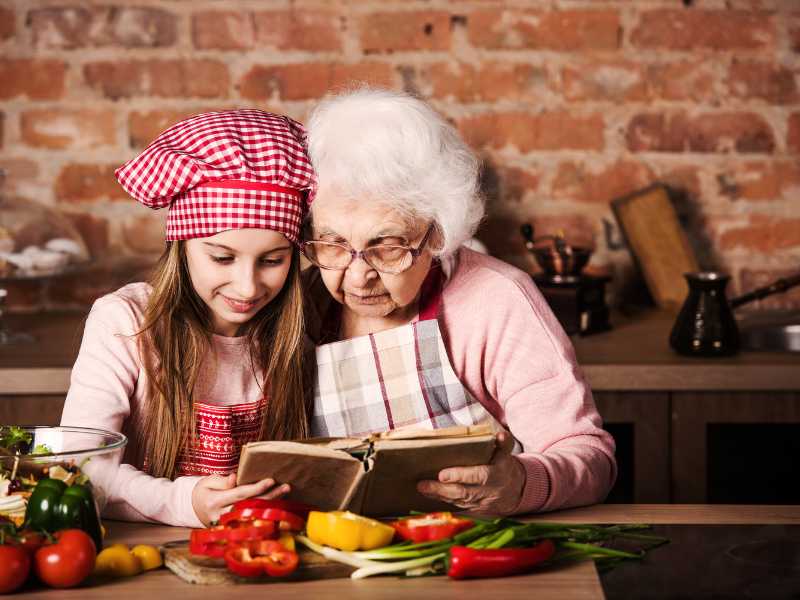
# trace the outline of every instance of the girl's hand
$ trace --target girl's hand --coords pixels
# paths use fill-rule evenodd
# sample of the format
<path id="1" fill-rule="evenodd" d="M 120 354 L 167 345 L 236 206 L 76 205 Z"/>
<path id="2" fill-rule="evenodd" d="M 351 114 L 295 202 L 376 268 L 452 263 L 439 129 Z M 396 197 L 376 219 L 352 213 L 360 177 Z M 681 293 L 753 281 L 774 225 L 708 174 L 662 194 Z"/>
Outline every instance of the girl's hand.
<path id="1" fill-rule="evenodd" d="M 526 480 L 526 472 L 522 463 L 510 454 L 515 444 L 513 437 L 506 432 L 499 432 L 496 439 L 498 447 L 490 464 L 470 467 L 456 467 L 440 470 L 437 481 L 418 481 L 417 490 L 427 496 L 453 504 L 461 508 L 475 512 L 502 515 L 511 514 L 520 501 Z"/>
<path id="2" fill-rule="evenodd" d="M 289 492 L 290 487 L 287 483 L 275 487 L 275 480 L 268 478 L 251 484 L 236 486 L 236 474 L 232 472 L 229 476 L 217 475 L 206 476 L 199 480 L 192 491 L 192 506 L 199 519 L 206 527 L 212 522 L 218 520 L 221 513 L 225 512 L 228 507 L 238 501 L 254 497 L 261 497 L 267 499 L 273 499 L 284 495 Z"/>

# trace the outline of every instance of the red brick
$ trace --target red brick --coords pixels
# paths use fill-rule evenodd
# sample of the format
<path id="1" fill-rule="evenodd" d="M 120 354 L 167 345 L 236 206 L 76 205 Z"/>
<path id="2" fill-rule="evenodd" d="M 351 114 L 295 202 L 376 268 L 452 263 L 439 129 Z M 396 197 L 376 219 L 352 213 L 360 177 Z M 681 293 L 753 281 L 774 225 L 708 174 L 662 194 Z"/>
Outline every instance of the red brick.
<path id="1" fill-rule="evenodd" d="M 800 113 L 796 112 L 790 115 L 788 124 L 787 145 L 789 152 L 800 153 Z"/>
<path id="2" fill-rule="evenodd" d="M 561 10 L 548 12 L 525 10 L 495 10 L 472 11 L 468 16 L 468 37 L 471 44 L 479 48 L 498 49 L 531 49 L 565 51 L 598 50 L 616 50 L 620 47 L 621 29 L 619 14 L 612 10 Z"/>
<path id="3" fill-rule="evenodd" d="M 107 219 L 86 213 L 75 213 L 65 212 L 65 214 L 81 235 L 89 251 L 91 257 L 97 259 L 105 255 L 109 248 L 109 225 Z"/>
<path id="4" fill-rule="evenodd" d="M 12 9 L 5 7 L 0 7 L 0 41 L 8 39 L 15 35 L 15 14 Z"/>
<path id="5" fill-rule="evenodd" d="M 720 250 L 730 250 L 736 248 L 741 248 L 766 254 L 800 247 L 800 219 L 754 215 L 749 224 L 727 229 L 720 234 L 719 244 Z"/>
<path id="6" fill-rule="evenodd" d="M 0 158 L 0 169 L 5 175 L 4 183 L 0 188 L 0 192 L 17 196 L 27 196 L 24 192 L 25 188 L 34 188 L 38 186 L 39 168 L 39 163 L 35 161 L 25 158 L 16 158 L 9 157 L 5 158 Z"/>
<path id="7" fill-rule="evenodd" d="M 796 274 L 796 269 L 767 269 L 743 268 L 739 274 L 739 293 L 743 294 L 754 290 L 758 288 L 770 285 L 779 279 L 787 278 Z M 795 310 L 800 309 L 800 287 L 796 287 L 785 292 L 777 294 L 746 305 L 748 309 L 761 310 Z"/>
<path id="8" fill-rule="evenodd" d="M 708 114 L 691 117 L 681 111 L 673 114 L 647 113 L 635 115 L 628 124 L 627 133 L 627 146 L 631 151 L 717 153 L 735 151 L 742 153 L 771 153 L 776 148 L 771 128 L 761 116 L 753 113 L 728 113 Z"/>
<path id="9" fill-rule="evenodd" d="M 467 141 L 475 148 L 489 147 L 499 149 L 511 144 L 523 153 L 535 150 L 559 150 L 563 149 L 586 150 L 602 150 L 604 146 L 604 121 L 601 115 L 578 116 L 571 112 L 562 111 L 537 114 L 525 112 L 504 112 L 486 113 L 459 119 L 458 126 Z"/>
<path id="10" fill-rule="evenodd" d="M 644 74 L 642 65 L 629 61 L 618 59 L 616 60 L 604 60 L 572 62 L 562 70 L 563 93 L 566 98 L 573 101 L 596 100 L 621 101 L 641 101 L 648 98 L 647 81 Z"/>
<path id="11" fill-rule="evenodd" d="M 117 181 L 114 175 L 115 165 L 79 164 L 69 164 L 62 168 L 55 184 L 55 196 L 59 201 L 68 202 L 85 202 L 99 200 L 124 200 L 129 198 Z"/>
<path id="12" fill-rule="evenodd" d="M 202 49 L 237 50 L 250 49 L 254 47 L 255 37 L 255 27 L 252 14 L 245 12 L 223 11 L 204 11 L 192 16 L 192 39 L 195 48 Z"/>
<path id="13" fill-rule="evenodd" d="M 163 216 L 149 211 L 148 213 L 128 216 L 123 222 L 122 230 L 124 242 L 129 249 L 138 254 L 160 254 L 165 249 L 165 228 Z"/>
<path id="14" fill-rule="evenodd" d="M 165 47 L 174 45 L 177 38 L 177 19 L 175 15 L 157 8 L 137 7 L 50 7 L 33 10 L 28 13 L 28 24 L 32 31 L 33 47 L 55 49 L 72 49 L 90 47 L 120 46 L 127 48 L 150 47 Z"/>
<path id="15" fill-rule="evenodd" d="M 360 22 L 360 37 L 362 49 L 366 53 L 383 53 L 399 51 L 449 50 L 451 42 L 449 13 L 437 11 L 400 11 L 365 15 Z"/>
<path id="16" fill-rule="evenodd" d="M 665 169 L 658 173 L 657 179 L 672 189 L 685 195 L 692 199 L 697 200 L 702 198 L 701 182 L 699 168 L 694 166 L 679 166 Z"/>
<path id="17" fill-rule="evenodd" d="M 762 99 L 772 104 L 785 104 L 796 103 L 800 98 L 796 81 L 796 76 L 800 76 L 800 70 L 796 74 L 792 69 L 776 64 L 753 62 L 743 62 L 735 61 L 731 66 L 728 76 L 727 83 L 732 96 L 745 99 Z"/>
<path id="18" fill-rule="evenodd" d="M 531 168 L 524 168 L 493 164 L 491 161 L 486 161 L 484 168 L 484 172 L 480 178 L 486 195 L 490 202 L 497 201 L 506 206 L 522 202 L 525 197 L 537 191 L 539 187 L 541 175 L 538 171 Z"/>
<path id="19" fill-rule="evenodd" d="M 775 19 L 767 12 L 736 11 L 730 10 L 682 10 L 660 9 L 640 13 L 639 23 L 632 31 L 631 42 L 635 48 L 677 50 L 692 50 L 705 49 L 716 50 L 761 49 L 767 50 L 775 48 L 776 42 Z"/>
<path id="20" fill-rule="evenodd" d="M 332 51 L 330 52 L 342 51 L 342 18 L 339 11 L 329 11 L 319 8 L 311 10 L 300 10 L 257 12 L 254 16 L 256 43 L 259 47 L 273 47 L 280 50 L 300 50 L 316 52 Z"/>
<path id="21" fill-rule="evenodd" d="M 452 98 L 462 103 L 479 102 L 495 102 L 499 100 L 523 100 L 534 101 L 542 98 L 548 90 L 548 74 L 544 68 L 528 64 L 501 62 L 489 62 L 476 65 L 464 63 L 435 63 L 422 68 L 422 78 L 431 89 L 431 96 L 444 99 Z"/>
<path id="22" fill-rule="evenodd" d="M 4 135 L 5 117 L 5 113 L 1 112 L 0 113 L 0 149 L 3 147 L 4 143 Z"/>
<path id="23" fill-rule="evenodd" d="M 605 204 L 612 200 L 644 187 L 653 181 L 654 177 L 651 169 L 642 163 L 620 160 L 615 163 L 598 169 L 594 169 L 586 163 L 565 162 L 559 165 L 552 187 L 552 194 L 554 198 Z"/>
<path id="24" fill-rule="evenodd" d="M 128 139 L 130 147 L 138 149 L 146 146 L 165 130 L 183 119 L 205 112 L 209 112 L 213 109 L 197 107 L 191 107 L 174 110 L 133 111 L 128 118 L 128 129 L 129 135 Z"/>
<path id="25" fill-rule="evenodd" d="M 66 64 L 60 60 L 40 59 L 0 59 L 0 99 L 8 99 L 26 95 L 30 100 L 53 100 L 61 98 L 64 94 L 65 84 Z"/>
<path id="26" fill-rule="evenodd" d="M 86 64 L 83 71 L 85 80 L 88 85 L 99 90 L 104 96 L 113 100 L 141 96 L 184 98 L 184 97 L 217 98 L 227 97 L 230 84 L 228 70 L 225 64 L 217 61 L 204 59 L 192 60 L 176 60 L 125 61 L 115 62 L 105 61 Z"/>
<path id="27" fill-rule="evenodd" d="M 716 95 L 714 89 L 715 78 L 714 73 L 714 65 L 709 61 L 689 60 L 647 65 L 645 75 L 651 98 L 680 101 L 686 100 L 698 102 L 710 102 L 716 100 Z"/>
<path id="28" fill-rule="evenodd" d="M 771 162 L 751 162 L 733 165 L 717 176 L 720 187 L 720 193 L 735 200 L 741 199 L 757 201 L 764 200 L 768 201 L 780 199 L 787 192 L 800 186 L 800 165 L 795 161 L 775 161 Z"/>
<path id="29" fill-rule="evenodd" d="M 52 149 L 63 149 L 67 148 L 86 149 L 114 145 L 116 136 L 115 113 L 111 111 L 91 110 L 48 109 L 26 111 L 21 114 L 21 135 L 23 142 L 30 146 Z"/>
<path id="30" fill-rule="evenodd" d="M 386 86 L 391 86 L 393 69 L 390 64 L 373 62 L 351 64 L 331 63 L 306 63 L 276 66 L 254 66 L 245 74 L 239 84 L 240 92 L 243 98 L 261 101 L 269 99 L 276 95 L 283 100 L 303 100 L 320 98 L 330 91 L 350 85 L 355 82 Z"/>

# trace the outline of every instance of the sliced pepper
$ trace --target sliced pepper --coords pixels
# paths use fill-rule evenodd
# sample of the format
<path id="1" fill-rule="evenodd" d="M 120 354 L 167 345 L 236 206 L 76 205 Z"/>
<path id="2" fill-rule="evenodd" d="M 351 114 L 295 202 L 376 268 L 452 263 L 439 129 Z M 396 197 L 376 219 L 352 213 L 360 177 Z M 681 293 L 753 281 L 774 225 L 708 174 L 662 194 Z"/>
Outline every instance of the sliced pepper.
<path id="1" fill-rule="evenodd" d="M 450 538 L 474 526 L 473 520 L 455 517 L 449 512 L 437 512 L 395 521 L 390 524 L 402 539 L 416 543 L 441 540 Z"/>
<path id="2" fill-rule="evenodd" d="M 273 499 L 251 498 L 234 503 L 230 512 L 246 509 L 259 509 L 274 508 L 284 510 L 299 516 L 305 519 L 310 511 L 316 508 L 307 504 L 299 502 L 281 499 Z"/>
<path id="3" fill-rule="evenodd" d="M 529 572 L 536 566 L 552 557 L 555 552 L 555 546 L 551 540 L 546 539 L 532 547 L 509 549 L 505 548 L 493 549 L 476 549 L 463 546 L 455 546 L 450 549 L 448 576 L 454 579 L 493 577 L 501 577 Z"/>
<path id="4" fill-rule="evenodd" d="M 296 552 L 289 550 L 275 540 L 264 540 L 232 546 L 225 554 L 226 565 L 231 572 L 243 577 L 257 577 L 265 574 L 274 577 L 283 577 L 289 575 L 296 569 L 299 562 L 299 558 Z"/>
<path id="5" fill-rule="evenodd" d="M 304 519 L 296 514 L 277 508 L 244 508 L 239 510 L 235 510 L 222 514 L 220 518 L 220 524 L 227 525 L 233 522 L 244 522 L 256 520 L 271 521 L 277 522 L 280 530 L 286 530 L 299 531 L 303 529 L 304 523 Z"/>
<path id="6" fill-rule="evenodd" d="M 227 549 L 234 544 L 251 541 L 256 541 L 273 538 L 277 536 L 276 522 L 270 521 L 252 520 L 254 521 L 232 521 L 224 525 L 218 525 L 203 529 L 193 530 L 190 534 L 189 550 L 191 554 L 215 557 L 222 557 Z"/>
<path id="7" fill-rule="evenodd" d="M 38 482 L 28 501 L 25 518 L 25 526 L 32 529 L 52 533 L 65 529 L 78 528 L 86 532 L 93 540 L 98 552 L 102 550 L 102 535 L 99 518 L 90 486 L 79 484 L 68 486 L 61 480 L 52 478 L 44 478 Z"/>
<path id="8" fill-rule="evenodd" d="M 306 526 L 307 536 L 314 542 L 346 551 L 365 550 L 371 550 L 386 546 L 392 541 L 395 531 L 392 527 L 375 520 L 360 516 L 350 512 L 340 511 L 323 512 L 310 511 Z"/>

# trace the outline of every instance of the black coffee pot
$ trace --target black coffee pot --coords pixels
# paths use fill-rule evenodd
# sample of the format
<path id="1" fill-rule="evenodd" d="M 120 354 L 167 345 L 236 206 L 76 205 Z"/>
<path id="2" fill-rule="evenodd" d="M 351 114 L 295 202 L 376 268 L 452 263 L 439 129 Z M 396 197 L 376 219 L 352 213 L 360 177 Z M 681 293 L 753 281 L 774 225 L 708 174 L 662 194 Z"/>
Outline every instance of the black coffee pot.
<path id="1" fill-rule="evenodd" d="M 689 356 L 710 357 L 730 356 L 739 352 L 739 334 L 737 324 L 732 310 L 746 303 L 777 293 L 785 291 L 800 284 L 800 274 L 783 279 L 728 301 L 725 294 L 725 289 L 730 279 L 727 275 L 716 272 L 698 272 L 684 274 L 689 286 L 689 293 L 678 315 L 670 336 L 670 345 L 678 353 Z"/>

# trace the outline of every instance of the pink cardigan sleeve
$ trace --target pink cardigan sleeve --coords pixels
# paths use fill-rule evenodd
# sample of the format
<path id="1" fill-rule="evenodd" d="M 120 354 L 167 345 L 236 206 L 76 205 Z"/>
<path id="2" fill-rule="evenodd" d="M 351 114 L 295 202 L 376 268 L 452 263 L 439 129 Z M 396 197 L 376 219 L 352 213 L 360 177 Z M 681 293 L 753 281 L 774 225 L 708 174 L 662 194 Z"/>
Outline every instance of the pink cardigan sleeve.
<path id="1" fill-rule="evenodd" d="M 528 275 L 497 260 L 461 251 L 461 262 L 445 290 L 440 321 L 456 374 L 468 390 L 502 423 L 507 427 L 522 446 L 522 453 L 516 455 L 525 467 L 527 479 L 520 502 L 515 512 L 545 511 L 600 502 L 606 497 L 616 478 L 615 444 L 612 437 L 604 430 L 589 388 L 578 367 L 570 341 Z"/>
<path id="2" fill-rule="evenodd" d="M 115 294 L 98 299 L 88 317 L 79 354 L 71 374 L 71 382 L 60 424 L 120 431 L 130 426 L 131 399 L 135 397 L 140 376 L 140 365 L 135 340 L 128 336 L 137 330 L 138 319 L 131 300 Z M 199 477 L 179 477 L 174 480 L 153 477 L 129 464 L 122 464 L 107 475 L 104 470 L 100 485 L 106 497 L 104 516 L 125 520 L 158 522 L 176 526 L 203 527 L 192 507 L 191 494 Z M 135 439 L 129 439 L 129 444 L 135 444 Z"/>

